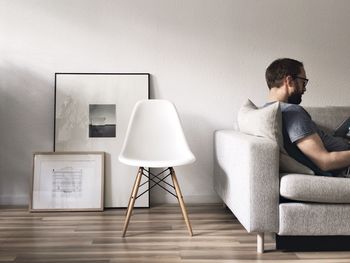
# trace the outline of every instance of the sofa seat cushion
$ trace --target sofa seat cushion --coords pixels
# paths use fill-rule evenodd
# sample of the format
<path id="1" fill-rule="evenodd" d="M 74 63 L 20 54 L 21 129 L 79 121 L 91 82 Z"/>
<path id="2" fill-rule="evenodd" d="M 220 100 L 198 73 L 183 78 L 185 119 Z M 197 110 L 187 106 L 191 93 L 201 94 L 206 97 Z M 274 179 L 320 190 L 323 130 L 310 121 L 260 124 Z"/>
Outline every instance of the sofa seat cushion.
<path id="1" fill-rule="evenodd" d="M 307 203 L 284 203 L 279 205 L 279 235 L 296 236 L 311 236 L 315 235 L 322 236 L 330 235 L 334 236 L 341 235 L 350 235 L 350 206 L 346 204 L 329 204 Z"/>
<path id="2" fill-rule="evenodd" d="M 312 202 L 323 203 L 350 203 L 350 178 L 345 178 L 329 177 L 308 175 L 296 174 L 283 174 L 280 183 L 280 195 L 288 199 L 298 201 Z"/>

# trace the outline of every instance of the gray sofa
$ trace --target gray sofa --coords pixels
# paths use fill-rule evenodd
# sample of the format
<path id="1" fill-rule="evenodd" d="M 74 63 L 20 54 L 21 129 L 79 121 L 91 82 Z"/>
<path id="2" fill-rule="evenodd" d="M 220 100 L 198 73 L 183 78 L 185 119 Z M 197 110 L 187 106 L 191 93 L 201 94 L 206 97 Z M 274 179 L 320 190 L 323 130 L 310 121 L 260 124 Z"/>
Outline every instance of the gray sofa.
<path id="1" fill-rule="evenodd" d="M 350 178 L 324 177 L 292 173 L 279 174 L 279 148 L 276 142 L 263 138 L 246 134 L 233 130 L 220 130 L 215 132 L 215 158 L 214 188 L 223 201 L 249 233 L 257 233 L 257 252 L 264 252 L 264 233 L 274 233 L 280 236 L 327 236 L 350 235 Z M 333 131 L 346 117 L 350 116 L 350 107 L 315 107 L 306 109 L 311 114 L 312 118 L 320 127 L 329 132 Z M 288 198 L 289 202 L 281 202 L 281 197 Z"/>

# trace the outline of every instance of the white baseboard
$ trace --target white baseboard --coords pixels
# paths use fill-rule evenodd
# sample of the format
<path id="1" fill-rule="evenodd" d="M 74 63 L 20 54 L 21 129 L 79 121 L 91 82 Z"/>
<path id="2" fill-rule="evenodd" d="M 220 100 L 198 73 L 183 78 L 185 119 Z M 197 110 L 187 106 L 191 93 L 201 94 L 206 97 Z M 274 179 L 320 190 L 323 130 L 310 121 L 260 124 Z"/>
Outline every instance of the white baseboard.
<path id="1" fill-rule="evenodd" d="M 29 196 L 27 195 L 0 195 L 0 205 L 28 205 L 29 203 Z"/>
<path id="2" fill-rule="evenodd" d="M 195 204 L 206 203 L 220 203 L 221 201 L 221 199 L 216 195 L 191 195 L 184 198 L 186 198 L 186 202 Z M 176 199 L 175 201 L 177 201 Z"/>
<path id="3" fill-rule="evenodd" d="M 192 204 L 211 203 L 219 203 L 223 201 L 216 195 L 187 195 L 189 196 L 184 196 L 184 199 L 185 203 Z M 179 202 L 176 198 L 169 194 L 163 194 L 165 195 L 157 196 L 153 198 L 151 194 L 151 204 L 174 204 Z"/>
<path id="4" fill-rule="evenodd" d="M 29 203 L 29 196 L 25 195 L 0 195 L 0 205 L 28 205 Z M 185 196 L 184 199 L 185 203 L 199 204 L 202 203 L 218 203 L 222 202 L 220 198 L 218 196 L 208 195 L 188 195 L 190 196 Z M 173 197 L 173 196 L 169 194 L 164 195 L 153 198 L 151 198 L 151 204 L 167 204 L 178 203 L 177 199 Z"/>

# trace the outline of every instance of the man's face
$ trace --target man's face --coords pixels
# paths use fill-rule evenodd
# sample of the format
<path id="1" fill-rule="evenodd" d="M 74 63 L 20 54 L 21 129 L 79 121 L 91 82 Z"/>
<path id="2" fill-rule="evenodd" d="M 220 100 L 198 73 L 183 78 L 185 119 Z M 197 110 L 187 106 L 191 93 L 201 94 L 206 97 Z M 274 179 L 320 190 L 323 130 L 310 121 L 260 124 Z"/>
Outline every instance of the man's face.
<path id="1" fill-rule="evenodd" d="M 306 86 L 308 79 L 306 78 L 306 74 L 304 68 L 303 69 L 302 67 L 300 72 L 297 76 L 293 76 L 292 79 L 291 91 L 288 98 L 288 103 L 295 104 L 300 104 L 302 100 L 302 96 L 306 90 Z"/>

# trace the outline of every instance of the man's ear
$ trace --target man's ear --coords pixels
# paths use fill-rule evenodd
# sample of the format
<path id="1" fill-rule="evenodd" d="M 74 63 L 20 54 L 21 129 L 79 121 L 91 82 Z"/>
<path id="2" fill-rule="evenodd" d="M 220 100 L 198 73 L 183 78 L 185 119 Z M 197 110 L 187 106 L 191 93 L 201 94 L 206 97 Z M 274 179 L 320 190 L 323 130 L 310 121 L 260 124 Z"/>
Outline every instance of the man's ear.
<path id="1" fill-rule="evenodd" d="M 287 87 L 294 86 L 293 78 L 289 75 L 284 78 L 284 83 L 286 86 Z"/>

